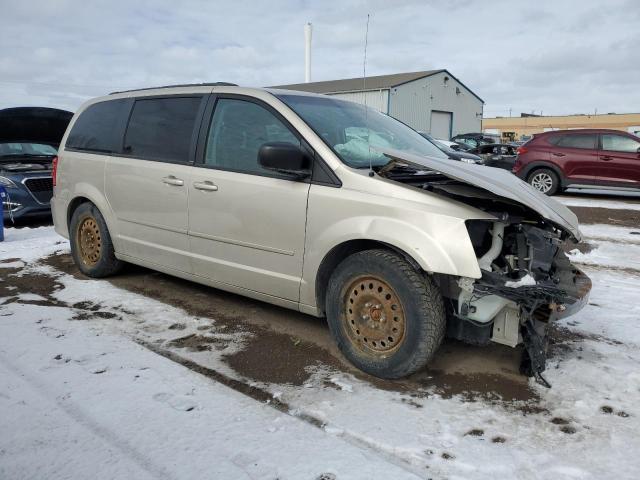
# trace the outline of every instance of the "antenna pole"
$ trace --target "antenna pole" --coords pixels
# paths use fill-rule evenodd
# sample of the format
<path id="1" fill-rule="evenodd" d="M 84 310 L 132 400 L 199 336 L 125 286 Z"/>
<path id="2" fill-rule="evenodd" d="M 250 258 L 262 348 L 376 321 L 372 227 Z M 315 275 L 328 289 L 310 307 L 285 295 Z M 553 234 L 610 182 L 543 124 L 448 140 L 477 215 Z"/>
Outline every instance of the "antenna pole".
<path id="1" fill-rule="evenodd" d="M 370 14 L 367 14 L 366 28 L 365 37 L 364 51 L 363 72 L 363 90 L 367 89 L 366 88 L 366 66 L 367 56 L 368 34 Z M 365 103 L 366 101 L 366 95 L 365 97 Z"/>
<path id="2" fill-rule="evenodd" d="M 369 22 L 370 18 L 370 14 L 367 14 L 366 28 L 365 35 L 364 51 L 363 70 L 363 91 L 365 111 L 365 127 L 366 131 L 368 148 L 369 160 L 369 176 L 373 176 L 374 174 L 372 167 L 372 161 L 370 143 L 370 133 L 368 123 L 368 110 L 367 103 L 366 80 L 366 68 L 367 56 L 368 36 Z"/>

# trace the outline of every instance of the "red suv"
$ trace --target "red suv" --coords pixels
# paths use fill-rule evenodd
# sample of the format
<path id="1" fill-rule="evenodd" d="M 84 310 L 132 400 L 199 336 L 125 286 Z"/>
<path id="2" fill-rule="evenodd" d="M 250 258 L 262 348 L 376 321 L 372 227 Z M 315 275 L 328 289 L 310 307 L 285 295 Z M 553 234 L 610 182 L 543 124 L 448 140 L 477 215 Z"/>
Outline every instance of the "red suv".
<path id="1" fill-rule="evenodd" d="M 536 135 L 517 150 L 518 154 L 512 172 L 545 194 L 550 195 L 568 188 L 587 188 L 596 186 L 609 188 L 640 189 L 640 137 L 617 130 L 595 129 L 552 131 Z"/>

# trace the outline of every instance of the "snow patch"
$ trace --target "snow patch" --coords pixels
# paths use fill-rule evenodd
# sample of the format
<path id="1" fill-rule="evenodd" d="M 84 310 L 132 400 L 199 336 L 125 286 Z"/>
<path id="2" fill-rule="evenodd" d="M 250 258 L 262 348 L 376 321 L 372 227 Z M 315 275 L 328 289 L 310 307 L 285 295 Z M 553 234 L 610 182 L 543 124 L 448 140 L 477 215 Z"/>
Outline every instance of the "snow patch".
<path id="1" fill-rule="evenodd" d="M 536 280 L 530 274 L 526 274 L 526 275 L 517 281 L 509 281 L 505 282 L 505 286 L 508 287 L 513 288 L 517 288 L 525 286 L 533 286 L 537 284 Z"/>

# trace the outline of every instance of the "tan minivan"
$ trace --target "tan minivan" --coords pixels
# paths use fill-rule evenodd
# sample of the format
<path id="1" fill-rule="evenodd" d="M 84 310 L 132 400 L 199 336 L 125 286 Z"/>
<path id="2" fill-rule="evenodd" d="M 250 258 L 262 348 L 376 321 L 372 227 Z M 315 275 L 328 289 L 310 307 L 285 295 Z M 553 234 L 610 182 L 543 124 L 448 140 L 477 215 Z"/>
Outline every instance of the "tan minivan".
<path id="1" fill-rule="evenodd" d="M 359 368 L 378 377 L 397 378 L 413 373 L 428 364 L 446 335 L 481 346 L 492 341 L 513 346 L 524 343 L 524 370 L 540 379 L 545 366 L 545 328 L 549 321 L 580 309 L 586 303 L 591 284 L 587 277 L 570 264 L 561 247 L 562 242 L 580 240 L 576 215 L 504 170 L 452 161 L 414 130 L 388 116 L 358 104 L 325 96 L 280 90 L 243 88 L 226 84 L 203 84 L 122 92 L 88 101 L 75 115 L 63 139 L 55 169 L 52 207 L 56 231 L 70 240 L 73 258 L 81 272 L 94 278 L 115 274 L 125 261 L 327 319 L 332 334 L 344 355 Z"/>

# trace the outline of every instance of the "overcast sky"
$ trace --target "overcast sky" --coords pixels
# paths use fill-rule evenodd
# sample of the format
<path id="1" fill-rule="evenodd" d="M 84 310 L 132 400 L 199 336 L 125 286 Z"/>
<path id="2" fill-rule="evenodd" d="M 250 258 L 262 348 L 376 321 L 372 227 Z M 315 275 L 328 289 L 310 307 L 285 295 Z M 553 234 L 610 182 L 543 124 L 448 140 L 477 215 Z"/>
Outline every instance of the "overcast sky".
<path id="1" fill-rule="evenodd" d="M 445 68 L 485 100 L 485 117 L 530 112 L 549 114 L 640 111 L 640 0 L 471 1 L 347 0 L 309 1 L 297 0 L 241 1 L 173 1 L 2 0 L 0 20 L 0 108 L 30 105 L 76 109 L 85 99 L 117 90 L 180 83 L 226 81 L 252 87 L 304 81 L 303 25 L 308 21 L 314 23 L 312 80 L 325 80 L 361 76 L 366 15 L 370 14 L 367 72 L 372 75 Z"/>

